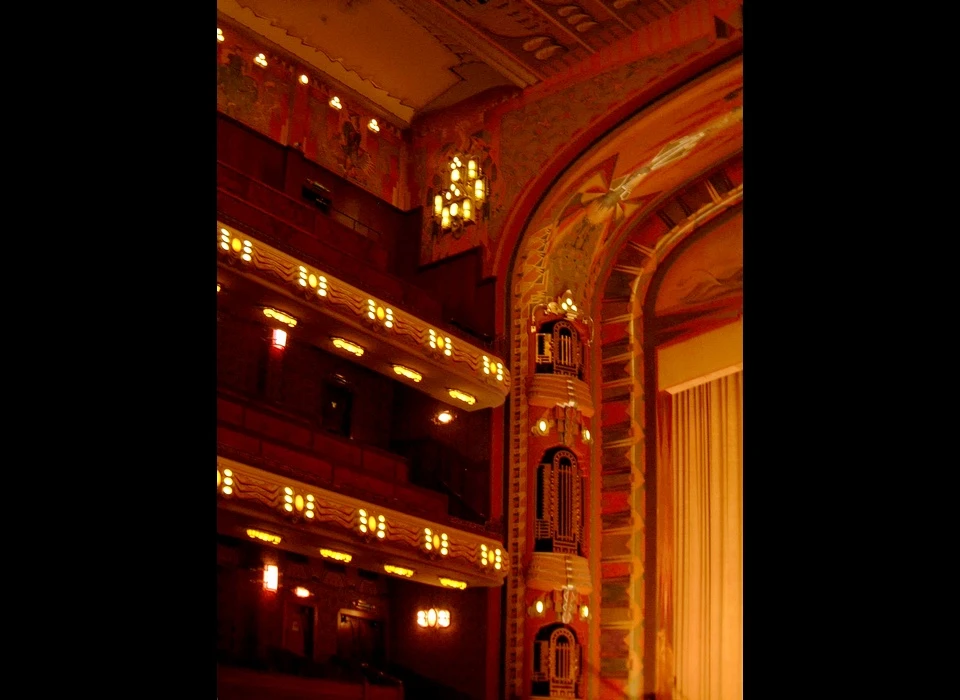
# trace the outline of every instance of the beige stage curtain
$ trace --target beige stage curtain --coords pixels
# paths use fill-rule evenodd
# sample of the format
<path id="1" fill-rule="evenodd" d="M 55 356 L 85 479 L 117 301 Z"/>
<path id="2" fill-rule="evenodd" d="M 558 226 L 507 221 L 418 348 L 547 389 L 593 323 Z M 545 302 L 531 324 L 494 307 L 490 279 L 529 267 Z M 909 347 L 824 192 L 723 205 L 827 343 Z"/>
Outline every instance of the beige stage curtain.
<path id="1" fill-rule="evenodd" d="M 660 538 L 659 616 L 661 625 L 658 636 L 658 695 L 676 700 L 742 700 L 742 613 L 742 370 L 678 393 L 663 399 L 660 427 Z"/>

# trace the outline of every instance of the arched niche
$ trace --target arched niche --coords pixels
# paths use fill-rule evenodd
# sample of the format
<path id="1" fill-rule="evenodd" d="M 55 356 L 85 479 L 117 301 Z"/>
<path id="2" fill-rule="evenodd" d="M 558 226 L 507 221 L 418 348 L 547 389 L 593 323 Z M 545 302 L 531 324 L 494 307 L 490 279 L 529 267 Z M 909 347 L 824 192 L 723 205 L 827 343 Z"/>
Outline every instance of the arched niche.
<path id="1" fill-rule="evenodd" d="M 572 451 L 564 448 L 554 448 L 545 453 L 537 466 L 534 522 L 534 552 L 561 553 L 583 555 L 583 527 L 584 505 L 583 480 L 577 457 Z"/>
<path id="2" fill-rule="evenodd" d="M 560 622 L 542 627 L 534 638 L 532 651 L 533 669 L 531 688 L 531 695 L 536 698 L 583 698 L 582 678 L 583 668 L 583 649 L 573 628 Z"/>

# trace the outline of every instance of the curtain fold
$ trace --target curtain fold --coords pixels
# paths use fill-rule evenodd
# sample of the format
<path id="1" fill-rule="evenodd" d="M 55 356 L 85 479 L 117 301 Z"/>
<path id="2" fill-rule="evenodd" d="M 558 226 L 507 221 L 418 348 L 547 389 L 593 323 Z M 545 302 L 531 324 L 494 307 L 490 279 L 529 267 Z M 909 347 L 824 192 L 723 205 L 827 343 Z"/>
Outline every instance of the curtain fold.
<path id="1" fill-rule="evenodd" d="M 675 700 L 742 700 L 742 371 L 680 392 L 663 401 L 660 422 L 660 458 L 658 462 L 658 519 L 661 529 L 658 552 L 659 574 L 658 686 Z"/>

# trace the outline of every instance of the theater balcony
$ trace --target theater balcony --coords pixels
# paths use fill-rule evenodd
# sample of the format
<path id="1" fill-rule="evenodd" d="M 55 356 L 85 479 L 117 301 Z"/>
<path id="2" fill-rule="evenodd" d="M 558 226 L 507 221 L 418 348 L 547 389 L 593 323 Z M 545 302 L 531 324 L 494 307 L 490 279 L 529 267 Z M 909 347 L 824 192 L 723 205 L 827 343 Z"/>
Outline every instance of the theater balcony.
<path id="1" fill-rule="evenodd" d="M 285 252 L 224 221 L 217 221 L 216 240 L 219 262 L 217 274 L 218 294 L 230 296 L 236 308 L 242 307 L 255 316 L 268 315 L 284 338 L 292 332 L 323 350 L 342 355 L 354 362 L 391 378 L 399 377 L 416 385 L 418 390 L 461 409 L 471 411 L 500 406 L 509 392 L 511 379 L 504 360 L 495 356 L 488 350 L 466 340 L 373 292 L 359 288 L 333 275 L 322 262 L 310 262 Z"/>

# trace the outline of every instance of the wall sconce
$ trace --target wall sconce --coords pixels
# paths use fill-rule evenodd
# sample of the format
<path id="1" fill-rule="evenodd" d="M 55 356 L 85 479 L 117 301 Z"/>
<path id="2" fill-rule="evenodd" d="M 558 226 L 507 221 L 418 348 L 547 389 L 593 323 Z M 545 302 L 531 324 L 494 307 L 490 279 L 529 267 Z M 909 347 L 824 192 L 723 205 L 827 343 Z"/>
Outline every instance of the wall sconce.
<path id="1" fill-rule="evenodd" d="M 437 629 L 450 627 L 450 614 L 449 610 L 432 608 L 428 610 L 421 610 L 417 612 L 417 625 L 424 628 L 433 628 Z"/>
<path id="2" fill-rule="evenodd" d="M 422 380 L 422 375 L 415 371 L 399 365 L 392 365 L 395 373 L 418 383 Z"/>
<path id="3" fill-rule="evenodd" d="M 299 78 L 299 82 L 304 85 L 307 85 L 309 82 L 309 77 L 305 74 L 301 74 Z"/>
<path id="4" fill-rule="evenodd" d="M 261 66 L 261 67 L 266 68 L 268 64 L 264 54 L 260 52 L 254 60 L 254 62 Z"/>
<path id="5" fill-rule="evenodd" d="M 443 189 L 434 194 L 434 220 L 441 231 L 450 231 L 457 235 L 461 234 L 464 227 L 477 221 L 480 217 L 485 196 L 485 182 L 477 158 L 473 156 L 464 156 L 462 161 L 459 156 L 454 156 L 443 170 Z"/>
<path id="6" fill-rule="evenodd" d="M 342 104 L 338 96 L 332 96 L 329 101 L 328 104 L 335 109 L 340 110 L 342 109 Z"/>
<path id="7" fill-rule="evenodd" d="M 287 332 L 281 329 L 274 329 L 272 332 L 272 344 L 274 348 L 281 349 L 285 348 L 287 341 Z"/>
<path id="8" fill-rule="evenodd" d="M 586 605 L 582 605 L 580 608 L 580 616 L 582 620 L 586 620 L 589 616 L 589 607 Z"/>
<path id="9" fill-rule="evenodd" d="M 294 590 L 295 595 L 300 598 L 306 598 L 312 595 L 311 591 L 303 587 L 296 587 Z"/>
<path id="10" fill-rule="evenodd" d="M 271 308 L 264 308 L 263 312 L 266 317 L 287 325 L 291 328 L 294 328 L 298 322 L 295 318 L 279 310 Z"/>
<path id="11" fill-rule="evenodd" d="M 459 400 L 470 405 L 474 405 L 476 402 L 476 398 L 471 395 L 456 389 L 448 389 L 448 392 L 451 397 Z"/>
<path id="12" fill-rule="evenodd" d="M 590 443 L 592 438 L 591 437 L 591 433 L 589 429 L 585 428 L 583 428 L 582 433 L 582 437 L 584 442 L 586 443 Z"/>
<path id="13" fill-rule="evenodd" d="M 263 575 L 263 584 L 264 590 L 273 591 L 277 591 L 278 587 L 279 576 L 278 567 L 272 564 L 264 566 Z"/>
<path id="14" fill-rule="evenodd" d="M 364 353 L 364 349 L 358 345 L 341 338 L 334 337 L 331 338 L 333 345 L 337 348 L 351 353 L 358 357 L 362 356 Z"/>
<path id="15" fill-rule="evenodd" d="M 531 430 L 535 434 L 539 436 L 545 436 L 549 435 L 550 429 L 553 422 L 546 419 L 541 419 L 536 422 Z"/>
<path id="16" fill-rule="evenodd" d="M 217 42 L 221 42 L 225 41 L 225 37 L 222 31 L 222 29 L 218 28 L 217 29 Z"/>
<path id="17" fill-rule="evenodd" d="M 450 410 L 445 410 L 438 413 L 433 419 L 433 423 L 440 425 L 446 425 L 452 422 L 455 418 L 454 414 Z"/>
<path id="18" fill-rule="evenodd" d="M 371 119 L 368 123 L 368 129 L 376 134 L 380 131 L 380 127 L 376 119 Z"/>
<path id="19" fill-rule="evenodd" d="M 545 613 L 545 612 L 553 607 L 550 601 L 539 598 L 527 610 L 528 615 L 532 617 L 542 617 Z"/>

